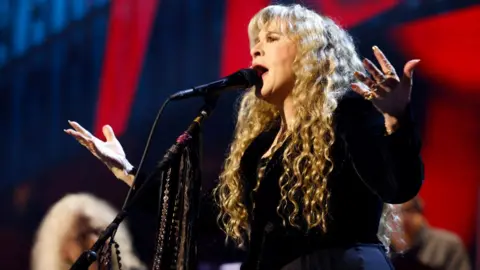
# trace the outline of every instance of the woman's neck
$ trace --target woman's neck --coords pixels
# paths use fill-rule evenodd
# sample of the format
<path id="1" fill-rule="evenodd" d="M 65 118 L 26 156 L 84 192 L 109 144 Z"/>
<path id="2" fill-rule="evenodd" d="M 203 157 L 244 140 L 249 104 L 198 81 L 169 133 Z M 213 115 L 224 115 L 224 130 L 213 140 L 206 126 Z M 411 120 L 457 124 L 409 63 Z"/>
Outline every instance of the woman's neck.
<path id="1" fill-rule="evenodd" d="M 291 130 L 293 126 L 295 114 L 294 111 L 293 100 L 291 96 L 288 96 L 279 107 L 281 119 L 281 127 L 279 133 L 284 132 L 287 130 Z"/>
<path id="2" fill-rule="evenodd" d="M 276 150 L 281 145 L 282 145 L 287 136 L 288 132 L 292 130 L 294 122 L 294 113 L 292 100 L 289 98 L 284 101 L 283 106 L 279 106 L 280 113 L 281 119 L 280 127 L 270 147 L 264 154 L 261 158 L 269 158 Z"/>

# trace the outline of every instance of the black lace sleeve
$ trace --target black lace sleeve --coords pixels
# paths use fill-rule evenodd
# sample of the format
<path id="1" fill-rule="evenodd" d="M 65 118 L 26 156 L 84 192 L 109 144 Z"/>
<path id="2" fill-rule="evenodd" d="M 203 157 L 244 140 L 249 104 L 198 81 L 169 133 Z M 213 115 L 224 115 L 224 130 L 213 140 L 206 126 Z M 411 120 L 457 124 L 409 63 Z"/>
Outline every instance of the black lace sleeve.
<path id="1" fill-rule="evenodd" d="M 346 147 L 349 158 L 358 175 L 371 191 L 376 194 L 386 203 L 402 203 L 414 197 L 418 192 L 423 182 L 423 163 L 420 155 L 421 143 L 419 133 L 414 123 L 411 110 L 408 106 L 403 118 L 399 120 L 400 127 L 392 135 L 386 135 L 383 115 L 375 108 L 371 102 L 364 99 L 358 95 L 352 95 L 339 103 L 339 128 Z"/>

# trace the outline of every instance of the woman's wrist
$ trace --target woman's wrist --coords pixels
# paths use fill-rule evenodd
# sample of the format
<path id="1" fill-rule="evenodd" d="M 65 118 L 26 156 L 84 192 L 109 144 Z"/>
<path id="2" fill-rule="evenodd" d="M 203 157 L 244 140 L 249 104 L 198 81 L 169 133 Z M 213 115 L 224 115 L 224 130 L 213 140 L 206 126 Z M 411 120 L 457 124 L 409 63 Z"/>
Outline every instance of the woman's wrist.
<path id="1" fill-rule="evenodd" d="M 126 174 L 130 174 L 135 175 L 136 173 L 136 171 L 133 165 L 126 159 L 123 161 L 124 167 L 123 165 L 124 169 L 124 170 Z"/>
<path id="2" fill-rule="evenodd" d="M 136 170 L 132 164 L 126 159 L 125 159 L 121 162 L 123 166 L 123 168 L 118 168 L 114 167 L 110 169 L 116 177 L 116 178 L 121 180 L 127 184 L 130 187 L 133 183 L 134 178 L 136 173 Z"/>
<path id="3" fill-rule="evenodd" d="M 386 135 L 390 135 L 396 131 L 399 127 L 399 119 L 396 117 L 391 116 L 387 115 L 384 115 L 385 123 Z"/>

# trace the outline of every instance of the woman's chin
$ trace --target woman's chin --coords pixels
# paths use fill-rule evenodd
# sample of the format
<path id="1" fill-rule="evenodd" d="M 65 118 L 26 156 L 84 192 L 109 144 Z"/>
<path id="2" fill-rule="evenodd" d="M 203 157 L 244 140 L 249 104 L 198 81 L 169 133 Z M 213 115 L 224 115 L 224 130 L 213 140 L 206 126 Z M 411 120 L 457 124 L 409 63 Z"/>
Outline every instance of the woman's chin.
<path id="1" fill-rule="evenodd" d="M 255 91 L 255 93 L 256 97 L 263 100 L 267 102 L 269 102 L 271 94 L 269 91 L 265 91 L 262 87 L 262 89 L 259 89 Z"/>

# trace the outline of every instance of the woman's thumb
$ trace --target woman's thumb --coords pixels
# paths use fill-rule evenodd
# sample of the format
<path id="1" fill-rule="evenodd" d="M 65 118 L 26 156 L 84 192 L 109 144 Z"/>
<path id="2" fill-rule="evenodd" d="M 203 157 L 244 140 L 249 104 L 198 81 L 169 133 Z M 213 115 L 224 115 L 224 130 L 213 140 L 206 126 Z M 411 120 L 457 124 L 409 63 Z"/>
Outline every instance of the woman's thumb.
<path id="1" fill-rule="evenodd" d="M 107 141 L 111 141 L 116 139 L 115 135 L 111 126 L 109 125 L 105 125 L 102 130 L 105 137 Z"/>

